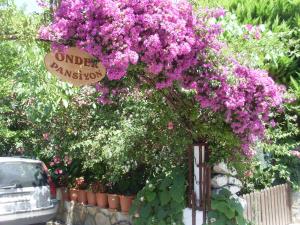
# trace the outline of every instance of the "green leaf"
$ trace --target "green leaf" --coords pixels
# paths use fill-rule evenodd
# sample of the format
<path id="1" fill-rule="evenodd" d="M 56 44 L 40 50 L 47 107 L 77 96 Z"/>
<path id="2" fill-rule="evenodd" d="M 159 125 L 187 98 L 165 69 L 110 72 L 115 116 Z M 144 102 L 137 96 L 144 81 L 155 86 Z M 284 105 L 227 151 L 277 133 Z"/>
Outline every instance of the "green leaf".
<path id="1" fill-rule="evenodd" d="M 185 181 L 185 177 L 182 175 L 183 174 L 178 172 L 175 177 L 174 184 L 176 186 L 180 186 L 184 185 Z"/>
<path id="2" fill-rule="evenodd" d="M 161 202 L 162 207 L 163 206 L 167 204 L 168 204 L 171 199 L 171 197 L 169 193 L 170 192 L 165 191 L 164 192 L 160 192 L 159 194 L 159 198 Z"/>
<path id="3" fill-rule="evenodd" d="M 146 193 L 145 191 L 145 196 L 147 200 L 147 201 L 152 202 L 156 197 L 156 193 L 155 192 L 147 191 Z"/>
<path id="4" fill-rule="evenodd" d="M 164 190 L 172 184 L 172 180 L 169 178 L 165 178 L 161 183 L 159 186 L 159 190 L 163 191 Z"/>
<path id="5" fill-rule="evenodd" d="M 219 213 L 215 211 L 209 211 L 208 213 L 208 217 L 209 219 L 213 218 L 217 218 L 219 214 Z"/>
<path id="6" fill-rule="evenodd" d="M 166 225 L 166 223 L 162 220 L 160 221 L 159 221 L 158 225 Z"/>
<path id="7" fill-rule="evenodd" d="M 211 225 L 225 225 L 227 221 L 225 217 L 223 216 L 219 217 L 218 218 L 215 222 L 211 223 Z"/>
<path id="8" fill-rule="evenodd" d="M 140 217 L 144 218 L 148 218 L 150 216 L 151 212 L 151 206 L 149 205 L 145 205 L 145 206 L 141 208 L 140 213 Z"/>
<path id="9" fill-rule="evenodd" d="M 228 219 L 232 219 L 233 218 L 235 214 L 235 210 L 230 208 L 226 202 L 222 202 L 212 201 L 212 209 L 222 212 Z"/>
<path id="10" fill-rule="evenodd" d="M 164 219 L 167 215 L 167 212 L 163 209 L 165 208 L 159 207 L 155 210 L 157 210 L 157 218 L 160 220 Z"/>
<path id="11" fill-rule="evenodd" d="M 184 200 L 183 198 L 184 194 L 184 190 L 179 186 L 172 185 L 171 190 L 170 188 L 170 193 L 173 200 L 179 203 L 183 201 Z"/>
<path id="12" fill-rule="evenodd" d="M 239 202 L 237 205 L 236 203 L 235 209 L 238 213 L 239 215 L 243 215 L 244 211 L 244 210 L 241 204 Z"/>
<path id="13" fill-rule="evenodd" d="M 245 225 L 246 224 L 246 220 L 243 218 L 245 217 L 239 216 L 236 217 L 237 223 L 239 225 Z"/>

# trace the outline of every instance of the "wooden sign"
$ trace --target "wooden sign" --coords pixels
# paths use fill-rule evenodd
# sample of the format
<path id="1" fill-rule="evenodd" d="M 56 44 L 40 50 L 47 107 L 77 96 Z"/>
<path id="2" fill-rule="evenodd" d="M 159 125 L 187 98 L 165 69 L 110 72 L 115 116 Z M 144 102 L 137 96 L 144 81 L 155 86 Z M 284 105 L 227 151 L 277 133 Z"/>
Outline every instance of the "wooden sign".
<path id="1" fill-rule="evenodd" d="M 65 81 L 71 83 L 75 86 L 81 86 L 95 83 L 98 81 L 102 80 L 105 76 L 106 71 L 104 67 L 100 62 L 96 62 L 94 58 L 86 52 L 74 47 L 72 47 L 63 52 L 57 51 L 48 53 L 45 57 L 45 64 L 48 71 L 53 74 L 59 77 L 60 80 Z"/>

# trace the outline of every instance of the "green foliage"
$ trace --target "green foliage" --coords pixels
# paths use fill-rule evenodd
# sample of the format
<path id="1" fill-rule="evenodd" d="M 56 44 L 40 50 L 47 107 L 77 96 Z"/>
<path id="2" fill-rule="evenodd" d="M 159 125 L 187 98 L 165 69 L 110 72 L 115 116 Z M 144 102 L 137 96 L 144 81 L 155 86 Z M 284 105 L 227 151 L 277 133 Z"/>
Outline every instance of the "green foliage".
<path id="1" fill-rule="evenodd" d="M 229 10 L 237 12 L 240 21 L 246 23 L 265 24 L 269 27 L 273 29 L 278 30 L 278 26 L 282 27 L 286 26 L 293 27 L 298 26 L 299 28 L 300 22 L 299 18 L 300 14 L 300 0 L 292 0 L 288 1 L 284 0 L 260 0 L 256 1 L 246 0 L 231 0 Z"/>
<path id="2" fill-rule="evenodd" d="M 251 67 L 269 70 L 271 68 L 278 67 L 278 62 L 289 53 L 289 48 L 282 42 L 282 38 L 286 35 L 283 33 L 277 33 L 267 29 L 264 24 L 253 28 L 250 32 L 246 26 L 240 24 L 238 20 L 236 15 L 228 12 L 225 17 L 221 18 L 220 23 L 224 31 L 221 37 L 228 45 L 229 49 L 228 50 L 230 55 L 234 54 L 238 58 L 242 61 L 243 64 Z"/>
<path id="3" fill-rule="evenodd" d="M 259 0 L 255 1 L 247 0 L 202 0 L 192 0 L 192 3 L 197 6 L 223 7 L 236 14 L 239 20 L 244 24 L 266 24 L 270 28 L 277 30 L 285 30 L 289 27 L 291 28 L 295 27 L 299 27 L 300 23 L 300 0 Z M 280 29 L 276 27 L 282 27 Z"/>
<path id="4" fill-rule="evenodd" d="M 278 118 L 278 126 L 268 129 L 266 136 L 266 141 L 262 142 L 257 145 L 257 149 L 258 153 L 255 159 L 250 164 L 249 162 L 246 170 L 251 171 L 251 176 L 240 176 L 245 185 L 243 191 L 244 193 L 251 192 L 258 189 L 262 189 L 287 182 L 291 182 L 294 188 L 298 188 L 300 184 L 300 176 L 299 172 L 300 160 L 289 152 L 298 148 L 300 144 L 299 140 L 297 138 L 299 135 L 299 126 L 297 122 L 297 115 L 290 115 L 289 107 L 287 105 L 286 109 L 286 113 L 282 119 L 282 117 Z"/>
<path id="5" fill-rule="evenodd" d="M 24 154 L 34 156 L 38 156 L 43 143 L 42 134 L 47 131 L 50 122 L 54 115 L 58 115 L 58 107 L 61 101 L 58 97 L 65 97 L 64 89 L 57 85 L 57 80 L 48 74 L 44 67 L 43 59 L 46 51 L 49 47 L 43 43 L 36 42 L 35 38 L 37 30 L 42 17 L 38 15 L 26 15 L 22 11 L 17 9 L 11 0 L 2 3 L 0 11 L 1 21 L 0 35 L 3 40 L 0 43 L 1 52 L 0 57 L 1 91 L 0 121 L 0 151 L 1 155 L 5 155 Z"/>
<path id="6" fill-rule="evenodd" d="M 250 223 L 246 221 L 243 215 L 243 210 L 242 206 L 238 200 L 239 199 L 233 198 L 231 193 L 227 190 L 226 189 L 222 189 L 218 194 L 214 193 L 212 196 L 211 203 L 211 207 L 212 211 L 209 211 L 208 216 L 209 223 L 206 225 L 245 225 L 250 224 Z"/>
<path id="7" fill-rule="evenodd" d="M 20 154 L 39 158 L 49 163 L 53 156 L 66 154 L 79 161 L 80 174 L 76 173 L 70 178 L 70 182 L 77 176 L 84 176 L 88 181 L 101 180 L 121 186 L 122 180 L 127 179 L 129 174 L 138 168 L 145 167 L 144 171 L 147 176 L 162 167 L 169 167 L 183 164 L 184 153 L 188 145 L 192 142 L 192 138 L 178 121 L 178 115 L 174 114 L 170 107 L 164 110 L 165 103 L 161 96 L 151 99 L 146 96 L 135 96 L 136 92 L 120 101 L 120 105 L 102 106 L 97 103 L 97 94 L 94 87 L 75 88 L 68 84 L 60 82 L 45 70 L 43 60 L 45 55 L 49 50 L 49 45 L 32 39 L 6 40 L 0 43 L 1 50 L 0 59 L 0 70 L 1 76 L 0 99 L 1 103 L 0 110 L 0 152 L 1 156 Z M 10 12 L 11 18 L 17 21 L 19 17 L 24 17 L 24 21 L 31 17 L 35 22 L 29 25 L 33 30 L 40 17 L 22 14 L 12 4 L 10 9 L 4 7 L 6 13 Z M 139 185 L 136 180 L 135 190 L 119 190 L 119 192 L 136 192 L 141 188 L 142 179 Z M 174 121 L 175 129 L 167 130 L 168 121 Z M 7 25 L 16 26 L 18 31 L 23 34 L 22 28 L 7 21 Z M 36 29 L 32 34 L 36 35 Z"/>
<path id="8" fill-rule="evenodd" d="M 158 175 L 150 180 L 143 189 L 139 192 L 135 201 L 134 202 L 130 212 L 134 217 L 134 225 L 156 225 L 183 224 L 182 219 L 183 208 L 185 207 L 185 175 L 181 169 L 175 169 L 169 173 L 163 173 Z"/>
<path id="9" fill-rule="evenodd" d="M 271 53 L 277 50 L 277 48 L 283 44 L 289 50 L 287 54 L 285 54 L 278 58 L 274 64 L 269 65 L 268 69 L 275 79 L 285 84 L 290 84 L 290 77 L 296 78 L 298 73 L 300 72 L 299 66 L 300 60 L 299 56 L 300 54 L 299 42 L 300 26 L 300 0 L 260 0 L 256 1 L 250 0 L 223 0 L 203 1 L 193 0 L 192 2 L 198 7 L 208 6 L 213 7 L 217 6 L 225 8 L 237 16 L 238 21 L 242 24 L 264 25 L 266 29 L 271 31 L 280 37 L 281 45 L 274 44 L 274 49 L 267 49 L 265 53 L 272 57 Z"/>
<path id="10" fill-rule="evenodd" d="M 131 171 L 143 165 L 150 171 L 154 171 L 162 166 L 167 167 L 176 164 L 182 164 L 183 160 L 183 153 L 191 140 L 179 137 L 187 137 L 185 130 L 181 128 L 179 123 L 175 129 L 171 131 L 167 129 L 168 120 L 176 121 L 172 112 L 166 108 L 162 114 L 162 107 L 144 99 L 133 99 L 130 97 L 122 101 L 121 105 L 113 105 L 104 107 L 100 106 L 96 107 L 93 119 L 94 123 L 90 123 L 89 130 L 81 130 L 81 138 L 69 148 L 71 154 L 78 158 L 82 159 L 83 169 L 89 171 L 93 171 L 96 167 L 98 172 L 106 175 L 101 178 L 113 183 L 117 183 Z"/>
<path id="11" fill-rule="evenodd" d="M 300 114 L 300 103 L 299 105 L 300 97 L 300 73 L 297 73 L 297 77 L 293 78 L 292 76 L 291 79 L 291 85 L 292 93 L 293 93 L 295 98 L 295 102 L 292 103 L 290 108 L 295 111 L 296 111 L 299 116 Z"/>
<path id="12" fill-rule="evenodd" d="M 17 10 L 16 6 L 12 0 L 0 0 L 0 19 L 1 23 L 0 30 L 0 41 L 7 40 L 18 40 L 16 39 L 30 41 L 36 39 L 36 32 L 37 28 L 41 25 L 42 18 L 38 15 L 32 15 L 28 16 L 21 10 Z"/>
<path id="13" fill-rule="evenodd" d="M 296 4 L 296 1 L 286 1 L 282 4 L 283 1 L 278 0 L 270 1 L 258 1 L 219 0 L 206 2 L 198 1 L 198 7 L 202 5 L 224 6 L 232 12 L 227 12 L 226 16 L 219 20 L 224 31 L 221 38 L 228 43 L 227 54 L 237 56 L 235 57 L 243 60 L 246 65 L 253 67 L 267 69 L 274 78 L 286 84 L 291 94 L 289 98 L 297 98 L 294 102 L 285 104 L 285 114 L 276 117 L 277 126 L 273 128 L 269 128 L 266 135 L 266 139 L 256 146 L 257 156 L 250 161 L 239 158 L 237 160 L 227 157 L 227 161 L 231 162 L 238 169 L 239 177 L 245 185 L 242 191 L 245 193 L 283 183 L 291 182 L 296 189 L 299 185 L 299 160 L 296 156 L 291 156 L 290 151 L 297 149 L 300 145 L 299 130 L 299 111 L 299 92 L 300 88 L 299 81 L 299 26 L 294 23 L 294 14 L 298 12 L 292 10 L 296 9 L 286 5 Z M 253 28 L 254 32 L 257 28 L 261 35 L 256 37 L 250 33 L 245 24 L 257 24 Z M 249 5 L 264 5 L 257 11 Z M 277 13 L 276 17 L 281 18 L 286 17 L 285 21 L 272 17 Z M 233 6 L 236 2 L 240 3 L 234 8 Z M 221 154 L 218 154 L 215 158 L 219 159 Z M 264 13 L 264 20 L 260 17 Z M 259 13 L 254 16 L 253 12 Z M 227 151 L 221 151 L 222 154 Z M 248 14 L 244 12 L 248 10 Z M 282 9 L 286 7 L 289 9 Z"/>
<path id="14" fill-rule="evenodd" d="M 144 165 L 140 165 L 135 169 L 133 169 L 126 174 L 120 178 L 118 182 L 109 189 L 113 193 L 118 193 L 124 195 L 135 195 L 145 186 L 146 182 L 147 178 L 148 180 L 150 170 Z"/>
<path id="15" fill-rule="evenodd" d="M 80 168 L 80 162 L 77 160 L 68 161 L 67 157 L 59 157 L 59 160 L 54 162 L 52 160 L 52 162 L 48 168 L 48 170 L 56 187 L 67 187 L 69 183 L 73 182 L 72 178 L 76 177 Z M 54 156 L 53 159 L 57 158 L 59 156 Z"/>

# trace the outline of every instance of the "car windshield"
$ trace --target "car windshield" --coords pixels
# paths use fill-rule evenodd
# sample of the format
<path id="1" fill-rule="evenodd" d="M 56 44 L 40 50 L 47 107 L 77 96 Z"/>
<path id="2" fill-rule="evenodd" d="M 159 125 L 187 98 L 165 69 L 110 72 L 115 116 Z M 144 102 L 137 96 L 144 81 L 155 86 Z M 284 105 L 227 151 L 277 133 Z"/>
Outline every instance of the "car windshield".
<path id="1" fill-rule="evenodd" d="M 0 165 L 0 189 L 7 188 L 16 188 L 31 187 L 44 186 L 48 184 L 47 178 L 47 174 L 44 171 L 42 167 L 41 163 L 16 162 L 2 162 Z"/>

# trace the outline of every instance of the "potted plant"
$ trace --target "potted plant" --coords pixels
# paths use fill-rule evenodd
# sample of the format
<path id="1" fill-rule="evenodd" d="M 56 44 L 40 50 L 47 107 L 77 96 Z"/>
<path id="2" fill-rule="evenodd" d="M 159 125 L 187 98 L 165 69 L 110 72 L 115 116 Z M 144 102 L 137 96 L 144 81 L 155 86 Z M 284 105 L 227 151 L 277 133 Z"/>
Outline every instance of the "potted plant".
<path id="1" fill-rule="evenodd" d="M 58 155 L 56 155 L 51 158 L 51 160 L 48 165 L 49 170 L 51 177 L 57 188 L 57 199 L 65 201 L 69 201 L 70 197 L 69 191 L 67 187 L 69 182 L 69 179 L 74 172 L 76 172 L 76 168 L 78 167 L 76 162 L 73 161 L 70 156 L 66 155 L 62 157 Z M 75 199 L 74 197 L 73 200 Z"/>
<path id="2" fill-rule="evenodd" d="M 56 155 L 52 157 L 50 162 L 48 164 L 48 170 L 50 174 L 51 178 L 54 183 L 56 187 L 57 199 L 60 200 L 64 200 L 64 195 L 67 184 L 67 177 L 68 179 L 67 172 L 68 168 L 67 167 L 69 166 L 60 156 Z"/>
<path id="3" fill-rule="evenodd" d="M 97 206 L 101 208 L 106 208 L 108 203 L 107 194 L 106 192 L 107 190 L 106 186 L 101 182 L 99 181 L 97 181 L 92 184 L 92 190 L 95 194 L 96 192 L 96 198 Z"/>
<path id="4" fill-rule="evenodd" d="M 62 196 L 62 200 L 65 201 L 70 201 L 69 195 L 70 196 L 68 187 L 67 186 L 67 181 L 66 184 L 62 187 L 61 188 Z M 67 180 L 67 178 L 64 178 L 67 176 L 61 178 Z"/>
<path id="5" fill-rule="evenodd" d="M 120 200 L 119 195 L 115 194 L 109 194 L 107 195 L 108 201 L 109 209 L 113 211 L 117 211 L 119 209 L 120 205 Z"/>
<path id="6" fill-rule="evenodd" d="M 119 196 L 120 198 L 120 202 L 121 210 L 122 212 L 127 214 L 129 211 L 132 205 L 132 203 L 135 197 L 134 195 L 121 195 Z"/>
<path id="7" fill-rule="evenodd" d="M 73 187 L 69 189 L 69 197 L 71 201 L 77 202 L 78 198 L 78 190 L 74 187 Z"/>
<path id="8" fill-rule="evenodd" d="M 127 179 L 130 177 L 124 176 L 118 183 L 117 185 L 118 193 L 120 193 L 119 198 L 120 198 L 120 202 L 121 210 L 123 213 L 128 213 L 133 201 L 134 197 L 131 192 L 130 183 L 131 179 Z M 132 185 L 134 185 L 133 183 Z"/>
<path id="9" fill-rule="evenodd" d="M 68 175 L 65 171 L 64 174 L 63 174 L 57 178 L 58 180 L 58 182 L 59 186 L 58 186 L 61 193 L 61 200 L 64 201 L 69 201 L 69 190 L 67 186 L 68 186 Z"/>
<path id="10" fill-rule="evenodd" d="M 132 203 L 135 197 L 137 192 L 142 189 L 145 184 L 145 169 L 143 165 L 140 165 L 140 166 L 136 168 L 131 170 L 121 178 L 117 185 L 118 192 L 120 193 L 119 198 L 120 198 L 120 202 L 121 210 L 122 212 L 127 214 L 129 211 L 132 205 Z"/>
<path id="11" fill-rule="evenodd" d="M 80 177 L 75 179 L 75 187 L 78 191 L 78 203 L 85 204 L 87 203 L 87 191 L 86 193 L 87 183 L 85 181 L 84 177 Z"/>
<path id="12" fill-rule="evenodd" d="M 117 186 L 115 185 L 110 184 L 109 187 L 109 193 L 107 194 L 108 202 L 109 209 L 112 211 L 117 211 L 120 207 L 120 199 L 118 194 L 115 193 L 119 192 L 117 190 Z"/>
<path id="13" fill-rule="evenodd" d="M 89 187 L 87 193 L 87 199 L 88 205 L 95 206 L 96 204 L 96 193 L 93 188 L 93 184 L 89 185 Z"/>

